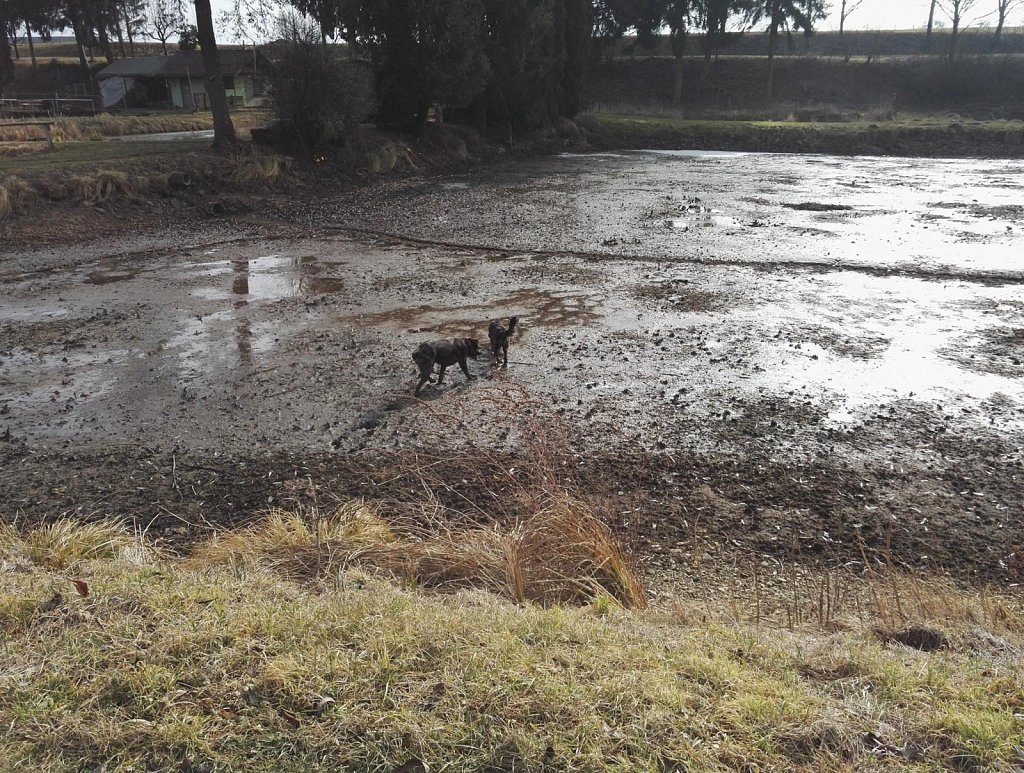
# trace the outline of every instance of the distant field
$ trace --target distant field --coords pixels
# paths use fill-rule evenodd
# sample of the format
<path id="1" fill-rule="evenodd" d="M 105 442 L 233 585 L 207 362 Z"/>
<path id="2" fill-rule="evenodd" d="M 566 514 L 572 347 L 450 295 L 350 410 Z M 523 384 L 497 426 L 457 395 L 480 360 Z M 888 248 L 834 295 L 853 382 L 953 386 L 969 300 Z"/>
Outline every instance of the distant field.
<path id="1" fill-rule="evenodd" d="M 793 48 L 788 48 L 784 40 L 780 42 L 778 53 L 818 56 L 866 56 L 934 54 L 946 54 L 951 40 L 949 30 L 937 29 L 933 31 L 930 48 L 924 28 L 911 30 L 861 30 L 847 31 L 842 35 L 834 31 L 817 32 L 809 37 L 795 35 Z M 993 28 L 970 27 L 962 31 L 958 46 L 961 54 L 1024 53 L 1024 27 L 1005 28 L 996 48 Z M 763 32 L 749 32 L 742 35 L 732 36 L 720 51 L 721 55 L 741 55 L 764 56 L 768 50 L 767 34 Z M 672 55 L 667 36 L 658 36 L 650 49 L 639 48 L 635 37 L 627 36 L 613 46 L 615 55 Z M 704 35 L 690 35 L 688 53 L 695 55 L 703 53 Z"/>
<path id="2" fill-rule="evenodd" d="M 970 56 L 950 66 L 943 57 L 911 56 L 845 60 L 841 58 L 782 56 L 776 60 L 773 104 L 766 105 L 767 61 L 763 57 L 727 56 L 714 63 L 704 79 L 704 60 L 699 55 L 685 58 L 682 109 L 674 115 L 687 118 L 786 119 L 792 113 L 801 120 L 884 120 L 908 114 L 957 114 L 986 119 L 1024 119 L 1024 57 L 1014 56 Z M 590 70 L 585 99 L 591 108 L 611 112 L 661 113 L 672 108 L 675 62 L 669 57 L 636 56 L 598 62 Z"/>
<path id="3" fill-rule="evenodd" d="M 50 42 L 35 42 L 34 46 L 38 60 L 48 60 L 53 58 L 68 59 L 78 62 L 78 52 L 76 44 L 72 41 L 52 41 Z M 135 56 L 156 55 L 162 53 L 162 46 L 157 43 L 136 40 L 134 44 Z M 28 46 L 19 38 L 19 51 L 21 55 L 17 62 L 23 64 L 31 64 Z M 104 61 L 102 50 L 97 46 L 91 51 L 96 62 Z M 115 53 L 120 56 L 120 46 L 113 40 Z M 127 40 L 125 42 L 126 52 L 131 56 L 131 49 Z M 177 50 L 176 40 L 172 45 L 170 41 L 167 48 Z M 90 51 L 86 48 L 86 57 Z"/>
<path id="4" fill-rule="evenodd" d="M 770 121 L 736 121 L 690 120 L 639 115 L 588 114 L 579 121 L 590 132 L 591 142 L 602 148 L 709 149 L 762 152 L 830 153 L 844 155 L 890 155 L 944 157 L 990 156 L 995 157 L 1024 157 L 1024 121 L 962 121 L 953 119 L 919 118 L 903 121 L 864 121 L 837 123 Z"/>

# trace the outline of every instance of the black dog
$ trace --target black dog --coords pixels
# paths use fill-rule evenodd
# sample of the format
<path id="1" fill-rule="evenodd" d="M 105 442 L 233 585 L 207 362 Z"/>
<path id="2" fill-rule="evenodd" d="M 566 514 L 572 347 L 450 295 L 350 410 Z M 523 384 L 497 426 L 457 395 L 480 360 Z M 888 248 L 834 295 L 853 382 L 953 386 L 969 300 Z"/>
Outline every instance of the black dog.
<path id="1" fill-rule="evenodd" d="M 412 357 L 419 369 L 420 380 L 415 389 L 414 395 L 418 396 L 423 385 L 429 381 L 434 381 L 431 377 L 434 365 L 437 364 L 440 368 L 437 384 L 441 386 L 447 368 L 457 362 L 467 379 L 476 378 L 469 373 L 466 361 L 467 357 L 475 360 L 479 355 L 479 345 L 477 339 L 467 338 L 457 338 L 448 340 L 441 340 L 428 343 L 422 343 L 412 355 Z"/>
<path id="2" fill-rule="evenodd" d="M 492 321 L 489 326 L 488 333 L 491 345 L 491 351 L 494 358 L 494 364 L 497 365 L 499 361 L 499 351 L 502 356 L 502 367 L 507 367 L 508 362 L 507 357 L 509 340 L 514 333 L 518 322 L 518 317 L 514 316 L 510 318 L 508 328 L 504 328 L 498 320 Z"/>

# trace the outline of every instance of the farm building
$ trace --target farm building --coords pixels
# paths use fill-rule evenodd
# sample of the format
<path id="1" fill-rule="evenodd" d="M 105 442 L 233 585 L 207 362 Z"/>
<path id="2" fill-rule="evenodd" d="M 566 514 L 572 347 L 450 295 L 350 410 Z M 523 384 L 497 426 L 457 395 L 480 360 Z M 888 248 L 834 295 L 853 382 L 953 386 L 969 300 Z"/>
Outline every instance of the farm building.
<path id="1" fill-rule="evenodd" d="M 206 87 L 205 69 L 200 51 L 179 51 L 167 56 L 150 56 L 120 59 L 97 73 L 104 108 L 142 108 L 190 110 L 209 110 Z M 251 107 L 263 105 L 266 99 L 266 75 L 269 65 L 267 59 L 252 49 L 220 49 L 219 58 L 229 104 L 233 107 Z"/>

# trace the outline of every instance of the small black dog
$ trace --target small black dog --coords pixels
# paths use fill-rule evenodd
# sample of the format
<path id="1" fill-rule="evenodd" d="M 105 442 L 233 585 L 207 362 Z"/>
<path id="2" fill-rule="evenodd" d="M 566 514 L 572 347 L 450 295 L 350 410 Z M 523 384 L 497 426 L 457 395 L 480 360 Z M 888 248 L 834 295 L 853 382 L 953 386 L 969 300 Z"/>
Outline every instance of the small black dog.
<path id="1" fill-rule="evenodd" d="M 494 358 L 494 363 L 496 366 L 501 358 L 502 367 L 507 367 L 508 362 L 507 357 L 509 340 L 514 333 L 518 322 L 518 317 L 514 316 L 510 318 L 508 328 L 504 328 L 499 321 L 495 320 L 490 323 L 488 333 L 491 345 L 491 351 Z M 499 359 L 499 351 L 501 355 Z"/>
<path id="2" fill-rule="evenodd" d="M 476 378 L 469 373 L 466 361 L 467 357 L 475 360 L 479 355 L 479 344 L 477 339 L 467 338 L 457 338 L 448 340 L 442 340 L 426 343 L 422 343 L 412 355 L 412 357 L 419 369 L 420 380 L 415 389 L 414 395 L 418 396 L 423 385 L 429 381 L 434 381 L 431 377 L 434 365 L 437 364 L 440 368 L 437 384 L 441 386 L 447 368 L 457 362 L 467 379 Z"/>

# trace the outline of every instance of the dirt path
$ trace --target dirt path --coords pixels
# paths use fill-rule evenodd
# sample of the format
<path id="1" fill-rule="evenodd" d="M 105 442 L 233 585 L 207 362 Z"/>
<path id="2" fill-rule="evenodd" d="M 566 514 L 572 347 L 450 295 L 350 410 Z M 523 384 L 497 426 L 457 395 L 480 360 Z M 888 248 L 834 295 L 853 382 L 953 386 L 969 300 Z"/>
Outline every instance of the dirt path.
<path id="1" fill-rule="evenodd" d="M 580 484 L 659 564 L 687 570 L 697 554 L 789 556 L 832 564 L 861 560 L 862 551 L 1008 584 L 1024 576 L 1024 543 L 1019 486 L 1024 447 L 1024 268 L 1018 256 L 1024 164 L 1017 163 L 781 156 L 629 154 L 559 158 L 504 165 L 457 177 L 407 180 L 284 207 L 285 223 L 201 225 L 185 236 L 168 231 L 145 233 L 121 243 L 0 255 L 3 304 L 0 349 L 0 494 L 8 518 L 44 519 L 65 511 L 132 516 L 173 533 L 244 519 L 268 503 L 301 495 L 300 479 L 357 495 L 415 496 L 396 469 L 413 470 L 423 452 L 454 461 L 469 444 L 513 465 L 526 433 L 555 419 L 566 427 Z M 485 333 L 488 319 L 512 314 L 524 319 L 507 372 L 474 362 L 479 380 L 467 384 L 459 372 L 421 404 L 409 399 L 414 378 L 410 352 L 422 339 Z M 459 476 L 452 488 L 476 498 L 493 472 L 482 464 L 478 481 Z"/>

